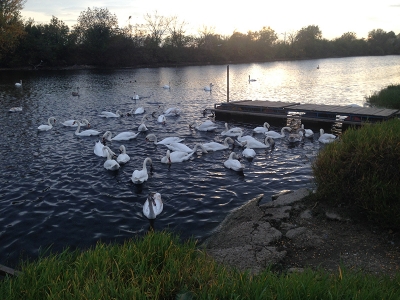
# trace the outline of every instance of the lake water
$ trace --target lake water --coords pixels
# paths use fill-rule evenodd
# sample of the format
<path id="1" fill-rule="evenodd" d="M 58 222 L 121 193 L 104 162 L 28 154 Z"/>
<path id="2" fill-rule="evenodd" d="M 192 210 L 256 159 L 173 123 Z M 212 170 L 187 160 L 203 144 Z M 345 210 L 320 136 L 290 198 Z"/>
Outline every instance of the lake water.
<path id="1" fill-rule="evenodd" d="M 223 164 L 232 150 L 212 152 L 200 156 L 194 155 L 191 160 L 169 166 L 159 162 L 168 149 L 164 146 L 145 142 L 145 136 L 153 132 L 159 139 L 169 136 L 180 136 L 190 148 L 197 142 L 223 141 L 224 122 L 216 121 L 218 128 L 215 132 L 199 132 L 188 127 L 193 122 L 198 124 L 209 118 L 202 115 L 203 109 L 213 107 L 214 103 L 227 101 L 227 67 L 210 65 L 173 68 L 149 68 L 106 71 L 92 70 L 66 71 L 1 71 L 0 94 L 1 120 L 0 151 L 3 162 L 0 177 L 0 264 L 13 265 L 21 258 L 35 258 L 48 247 L 58 252 L 68 246 L 74 249 L 92 247 L 97 241 L 120 242 L 128 238 L 142 235 L 153 225 L 156 230 L 168 229 L 181 234 L 183 238 L 192 237 L 202 240 L 211 234 L 228 213 L 260 194 L 264 194 L 263 201 L 269 201 L 272 195 L 286 189 L 293 190 L 304 187 L 313 188 L 311 163 L 323 146 L 318 141 L 318 135 L 294 146 L 289 145 L 285 139 L 277 140 L 274 149 L 256 149 L 257 155 L 252 161 L 241 159 L 245 167 L 244 176 L 225 168 Z M 271 100 L 307 103 L 363 105 L 365 97 L 389 85 L 400 83 L 400 56 L 364 57 L 229 65 L 230 100 Z M 93 129 L 103 132 L 110 130 L 114 135 L 123 131 L 136 131 L 143 116 L 135 116 L 105 119 L 98 116 L 101 111 L 129 111 L 140 106 L 144 107 L 148 117 L 146 124 L 149 130 L 130 141 L 114 141 L 107 144 L 115 153 L 122 143 L 126 148 L 131 160 L 117 171 L 108 171 L 103 168 L 104 159 L 94 155 L 93 148 L 99 137 L 79 137 L 74 134 L 75 128 L 64 127 L 61 123 L 66 120 L 87 118 Z M 165 208 L 152 225 L 142 213 L 142 205 L 152 191 L 161 193 Z M 131 180 L 132 171 L 141 168 L 146 157 L 153 159 L 153 171 L 144 185 L 134 185 Z M 177 106 L 183 111 L 176 117 L 168 117 L 165 125 L 158 123 L 151 113 L 158 115 L 162 109 Z M 38 133 L 37 127 L 52 116 L 58 120 L 52 130 Z M 241 126 L 250 135 L 256 124 L 233 124 L 229 126 Z M 22 105 L 22 112 L 10 113 L 9 108 Z M 214 84 L 212 92 L 207 92 L 202 89 L 210 83 Z M 78 86 L 81 97 L 71 96 Z M 20 80 L 24 82 L 19 89 L 13 85 Z M 141 100 L 131 100 L 135 92 Z M 162 86 L 169 83 L 172 89 L 163 89 Z M 249 75 L 258 81 L 248 82 Z M 241 150 L 237 147 L 233 150 L 240 155 Z M 262 135 L 254 135 L 261 140 Z"/>

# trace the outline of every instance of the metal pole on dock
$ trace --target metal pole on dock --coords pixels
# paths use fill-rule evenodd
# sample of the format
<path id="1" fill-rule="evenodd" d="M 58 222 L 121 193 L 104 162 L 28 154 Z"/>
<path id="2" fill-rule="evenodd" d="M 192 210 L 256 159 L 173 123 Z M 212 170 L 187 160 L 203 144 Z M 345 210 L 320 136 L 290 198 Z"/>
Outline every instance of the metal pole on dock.
<path id="1" fill-rule="evenodd" d="M 227 65 L 227 102 L 229 102 L 229 65 Z"/>

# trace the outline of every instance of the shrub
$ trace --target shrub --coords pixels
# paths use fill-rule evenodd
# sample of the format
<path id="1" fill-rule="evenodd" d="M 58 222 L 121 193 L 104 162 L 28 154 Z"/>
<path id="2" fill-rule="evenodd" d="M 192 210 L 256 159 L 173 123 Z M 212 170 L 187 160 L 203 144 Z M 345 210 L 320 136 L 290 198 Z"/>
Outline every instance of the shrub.
<path id="1" fill-rule="evenodd" d="M 400 85 L 389 85 L 388 87 L 378 92 L 375 92 L 372 96 L 366 97 L 366 102 L 373 106 L 388 108 L 393 109 L 400 109 Z"/>
<path id="2" fill-rule="evenodd" d="M 323 201 L 327 200 L 339 203 L 344 203 L 360 212 L 365 212 L 370 219 L 377 221 L 380 225 L 400 228 L 400 119 L 394 119 L 377 124 L 368 124 L 358 129 L 351 128 L 344 132 L 340 141 L 329 144 L 320 152 L 312 166 L 317 189 L 317 197 Z"/>

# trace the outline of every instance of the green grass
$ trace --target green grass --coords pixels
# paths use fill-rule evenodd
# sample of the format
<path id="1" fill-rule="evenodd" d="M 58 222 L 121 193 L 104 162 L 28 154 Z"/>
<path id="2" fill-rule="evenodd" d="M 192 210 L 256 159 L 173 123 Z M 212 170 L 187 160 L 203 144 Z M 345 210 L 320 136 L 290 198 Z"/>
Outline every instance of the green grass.
<path id="1" fill-rule="evenodd" d="M 338 274 L 330 274 L 319 271 L 306 270 L 302 273 L 278 274 L 268 270 L 256 276 L 226 268 L 216 263 L 195 245 L 193 239 L 182 243 L 177 236 L 164 232 L 159 233 L 149 233 L 145 237 L 126 241 L 123 245 L 98 243 L 95 247 L 86 251 L 68 250 L 58 254 L 51 254 L 32 262 L 23 262 L 20 267 L 23 274 L 13 278 L 7 278 L 0 283 L 0 299 L 36 299 L 186 299 L 354 299 L 400 299 L 400 274 L 394 278 L 367 275 L 360 272 L 343 270 L 338 266 Z"/>
<path id="2" fill-rule="evenodd" d="M 391 85 L 386 88 L 379 91 L 368 97 L 366 97 L 366 102 L 372 106 L 373 106 L 392 109 L 400 109 L 400 85 Z"/>

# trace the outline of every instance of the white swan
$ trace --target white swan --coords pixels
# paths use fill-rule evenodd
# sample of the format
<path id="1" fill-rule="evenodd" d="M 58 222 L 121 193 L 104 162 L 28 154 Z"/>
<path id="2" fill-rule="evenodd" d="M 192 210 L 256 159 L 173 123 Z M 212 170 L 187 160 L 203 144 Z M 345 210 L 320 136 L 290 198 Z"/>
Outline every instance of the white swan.
<path id="1" fill-rule="evenodd" d="M 166 123 L 166 119 L 165 115 L 161 114 L 163 115 L 161 115 L 157 118 L 157 122 L 160 123 L 165 124 Z"/>
<path id="2" fill-rule="evenodd" d="M 243 130 L 241 128 L 237 127 L 231 128 L 229 130 L 228 123 L 225 123 L 225 130 L 221 132 L 221 135 L 224 136 L 229 136 L 234 137 L 239 135 L 243 133 Z"/>
<path id="3" fill-rule="evenodd" d="M 146 115 L 145 114 L 142 118 L 141 123 L 138 128 L 138 131 L 141 132 L 147 131 L 148 129 L 145 124 L 144 122 L 146 118 L 147 119 Z"/>
<path id="4" fill-rule="evenodd" d="M 270 137 L 274 139 L 277 139 L 285 137 L 285 131 L 289 131 L 289 132 L 291 131 L 291 127 L 283 127 L 280 134 L 277 132 L 273 131 L 269 131 L 264 133 L 267 137 Z"/>
<path id="5" fill-rule="evenodd" d="M 247 158 L 250 159 L 254 158 L 256 155 L 256 153 L 254 149 L 247 147 L 242 151 L 242 156 Z"/>
<path id="6" fill-rule="evenodd" d="M 47 131 L 53 128 L 52 122 L 54 124 L 56 123 L 56 119 L 54 117 L 50 117 L 48 120 L 48 124 L 44 125 L 40 125 L 38 128 L 39 131 Z"/>
<path id="7" fill-rule="evenodd" d="M 274 145 L 274 142 L 272 138 L 270 137 L 266 137 L 264 138 L 264 142 L 259 141 L 249 136 L 246 136 L 241 139 L 238 139 L 242 144 L 244 146 L 247 148 L 251 148 L 256 149 L 258 148 L 265 149 L 270 147 L 273 142 Z M 271 141 L 272 139 L 272 143 Z"/>
<path id="8" fill-rule="evenodd" d="M 139 132 L 137 133 L 129 131 L 125 132 L 122 132 L 118 134 L 112 138 L 112 134 L 110 131 L 106 131 L 106 132 L 103 136 L 103 138 L 107 139 L 109 141 L 113 141 L 130 140 L 136 138 L 139 134 Z"/>
<path id="9" fill-rule="evenodd" d="M 141 98 L 135 93 L 137 92 L 134 92 L 134 96 L 132 96 L 132 99 L 134 100 L 138 100 Z"/>
<path id="10" fill-rule="evenodd" d="M 161 163 L 165 163 L 168 164 L 186 161 L 190 159 L 194 153 L 196 153 L 198 149 L 196 148 L 200 147 L 203 153 L 207 153 L 207 151 L 203 148 L 201 144 L 196 144 L 192 152 L 188 153 L 183 151 L 175 151 L 171 152 L 170 150 L 167 150 L 166 156 L 162 157 L 161 159 Z"/>
<path id="11" fill-rule="evenodd" d="M 79 87 L 77 87 L 77 91 L 75 92 L 76 91 L 72 91 L 72 94 L 71 92 L 72 96 L 79 96 L 80 95 L 79 92 Z"/>
<path id="12" fill-rule="evenodd" d="M 172 151 L 179 151 L 189 153 L 195 152 L 196 146 L 202 148 L 202 152 L 205 153 L 207 153 L 207 151 L 203 145 L 198 143 L 197 143 L 193 149 L 182 143 L 178 143 L 175 142 L 168 144 L 165 146 Z"/>
<path id="13" fill-rule="evenodd" d="M 231 153 L 228 159 L 224 162 L 224 166 L 229 169 L 236 171 L 243 171 L 244 169 L 244 165 L 239 162 L 237 155 L 235 152 L 231 152 Z"/>
<path id="14" fill-rule="evenodd" d="M 112 155 L 107 146 L 104 146 L 103 148 L 103 152 L 105 152 L 107 158 L 103 165 L 105 169 L 113 171 L 117 170 L 121 167 L 120 166 L 116 160 L 112 159 Z"/>
<path id="15" fill-rule="evenodd" d="M 257 80 L 255 79 L 251 79 L 250 74 L 249 76 L 249 80 L 247 81 L 251 82 L 255 82 Z"/>
<path id="16" fill-rule="evenodd" d="M 201 124 L 197 126 L 195 126 L 195 129 L 201 131 L 215 131 L 213 130 L 217 129 L 217 125 L 213 122 L 210 120 L 206 120 Z M 188 126 L 191 128 L 194 126 L 193 123 Z"/>
<path id="17" fill-rule="evenodd" d="M 167 86 L 167 84 L 162 87 L 165 89 L 170 89 L 170 81 Z"/>
<path id="18" fill-rule="evenodd" d="M 124 164 L 128 162 L 130 159 L 129 155 L 126 153 L 126 149 L 124 145 L 121 145 L 119 148 L 120 153 L 117 158 L 117 162 L 120 164 Z"/>
<path id="19" fill-rule="evenodd" d="M 75 122 L 77 122 L 78 126 L 75 132 L 75 135 L 82 136 L 95 136 L 100 134 L 101 132 L 94 130 L 90 129 L 80 132 L 80 128 L 81 124 L 80 122 L 76 120 Z"/>
<path id="20" fill-rule="evenodd" d="M 18 107 L 11 107 L 9 110 L 9 112 L 18 112 L 22 111 L 22 107 L 20 106 Z"/>
<path id="21" fill-rule="evenodd" d="M 208 151 L 215 151 L 224 150 L 229 148 L 229 146 L 228 142 L 232 142 L 230 143 L 234 144 L 234 142 L 231 137 L 226 137 L 224 140 L 223 144 L 215 142 L 211 142 L 202 144 L 204 148 Z"/>
<path id="22" fill-rule="evenodd" d="M 154 135 L 156 134 L 150 134 L 146 136 L 146 141 L 151 141 L 155 143 L 153 144 L 162 144 L 166 145 L 171 143 L 174 142 L 182 142 L 184 139 L 177 137 L 169 137 L 162 139 L 164 140 L 158 141 L 156 136 Z"/>
<path id="23" fill-rule="evenodd" d="M 290 133 L 288 137 L 289 144 L 290 143 L 296 143 L 302 141 L 304 138 L 305 131 L 304 128 L 298 128 L 296 131 L 296 133 Z"/>
<path id="24" fill-rule="evenodd" d="M 16 88 L 17 87 L 21 87 L 22 85 L 22 81 L 21 79 L 19 83 L 15 83 Z"/>
<path id="25" fill-rule="evenodd" d="M 178 107 L 173 107 L 169 108 L 165 111 L 162 113 L 166 116 L 176 116 L 180 115 L 181 111 L 182 110 Z"/>
<path id="26" fill-rule="evenodd" d="M 304 133 L 305 137 L 310 138 L 311 138 L 315 135 L 314 134 L 313 130 L 309 129 L 305 129 L 304 126 L 304 125 L 303 123 L 301 128 L 305 130 L 305 135 Z"/>
<path id="27" fill-rule="evenodd" d="M 336 137 L 336 136 L 332 134 L 324 133 L 324 131 L 321 127 L 320 132 L 320 136 L 318 140 L 320 142 L 324 144 L 330 143 L 334 141 L 335 141 Z"/>
<path id="28" fill-rule="evenodd" d="M 105 151 L 103 151 L 103 148 L 106 147 L 108 148 L 107 150 L 109 151 L 112 156 L 112 157 L 116 156 L 116 155 L 109 147 L 104 145 L 101 141 L 97 141 L 95 144 L 94 149 L 94 154 L 95 154 L 100 157 L 106 157 L 107 155 Z"/>
<path id="29" fill-rule="evenodd" d="M 205 86 L 204 89 L 206 91 L 212 91 L 212 87 L 215 86 L 211 83 L 210 82 L 209 86 Z"/>
<path id="30" fill-rule="evenodd" d="M 61 124 L 67 127 L 77 127 L 78 125 L 78 123 L 73 120 L 69 120 L 65 121 Z M 82 124 L 83 124 L 87 126 L 88 127 L 90 127 L 90 124 L 88 120 L 86 119 L 82 119 L 81 125 Z"/>
<path id="31" fill-rule="evenodd" d="M 160 214 L 163 210 L 163 203 L 160 195 L 161 194 L 152 192 L 149 195 L 143 206 L 143 213 L 147 218 L 151 220 L 156 218 L 156 216 Z"/>
<path id="32" fill-rule="evenodd" d="M 152 161 L 150 157 L 147 157 L 144 161 L 142 170 L 135 170 L 132 174 L 131 181 L 136 184 L 141 184 L 146 181 L 148 180 L 147 165 L 148 161 L 149 162 L 151 167 L 152 167 Z"/>
<path id="33" fill-rule="evenodd" d="M 102 111 L 100 115 L 98 116 L 107 118 L 116 117 L 121 117 L 122 115 L 121 111 L 119 110 L 117 110 L 116 113 L 114 113 L 106 111 Z"/>
<path id="34" fill-rule="evenodd" d="M 262 127 L 257 127 L 253 129 L 253 132 L 258 133 L 263 133 L 268 132 L 268 131 L 270 127 L 269 123 L 265 122 L 264 123 Z"/>

